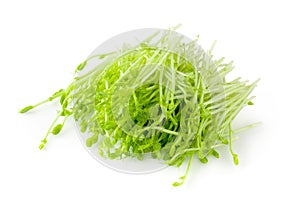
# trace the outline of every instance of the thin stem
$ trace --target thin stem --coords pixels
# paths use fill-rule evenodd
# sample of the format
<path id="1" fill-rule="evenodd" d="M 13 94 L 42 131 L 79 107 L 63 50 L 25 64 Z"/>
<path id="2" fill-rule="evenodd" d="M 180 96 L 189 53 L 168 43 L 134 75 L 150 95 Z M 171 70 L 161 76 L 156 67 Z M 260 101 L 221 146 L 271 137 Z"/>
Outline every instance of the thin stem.
<path id="1" fill-rule="evenodd" d="M 183 184 L 186 179 L 188 174 L 189 174 L 193 158 L 194 154 L 191 154 L 190 157 L 186 171 L 184 175 L 185 176 L 180 177 L 181 182 L 180 180 L 180 182 L 175 182 L 174 181 L 173 186 L 179 186 Z"/>
<path id="2" fill-rule="evenodd" d="M 36 105 L 33 105 L 34 108 L 46 103 L 51 101 L 53 100 L 47 99 L 45 100 L 40 102 L 35 104 Z M 56 96 L 56 98 L 57 98 L 57 97 Z"/>
<path id="3" fill-rule="evenodd" d="M 238 165 L 238 162 L 239 164 L 237 153 L 236 155 L 233 151 L 232 144 L 232 136 L 233 132 L 231 127 L 231 123 L 229 126 L 229 146 L 230 152 L 233 158 L 234 164 L 237 165 Z"/>
<path id="4" fill-rule="evenodd" d="M 233 130 L 233 134 L 235 134 L 246 131 L 252 128 L 262 125 L 262 122 L 256 122 L 258 123 L 254 123 L 240 128 Z"/>
<path id="5" fill-rule="evenodd" d="M 32 109 L 37 107 L 41 105 L 51 101 L 59 97 L 63 94 L 64 90 L 62 89 L 58 90 L 60 91 L 55 92 L 52 96 L 47 99 L 33 105 L 32 105 L 25 107 L 19 111 L 21 113 L 25 113 Z"/>
<path id="6" fill-rule="evenodd" d="M 40 144 L 39 148 L 42 150 L 47 142 L 47 139 L 52 130 L 54 126 L 58 120 L 62 113 L 62 112 L 61 110 L 53 121 L 48 130 L 46 133 L 45 137 L 42 139 L 42 143 Z"/>

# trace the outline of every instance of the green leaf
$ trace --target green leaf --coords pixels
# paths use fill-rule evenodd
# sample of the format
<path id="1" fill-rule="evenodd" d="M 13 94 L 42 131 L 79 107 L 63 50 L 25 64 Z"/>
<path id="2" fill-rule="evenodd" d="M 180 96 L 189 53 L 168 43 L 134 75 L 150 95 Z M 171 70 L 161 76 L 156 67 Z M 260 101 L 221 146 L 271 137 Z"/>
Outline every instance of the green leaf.
<path id="1" fill-rule="evenodd" d="M 41 150 L 43 149 L 45 145 L 44 144 L 40 144 L 39 147 L 40 151 Z"/>
<path id="2" fill-rule="evenodd" d="M 86 140 L 86 145 L 87 147 L 91 147 L 93 144 L 97 143 L 98 139 L 98 134 L 96 134 Z"/>
<path id="3" fill-rule="evenodd" d="M 60 89 L 56 92 L 52 94 L 54 95 L 51 96 L 56 96 L 61 94 L 64 90 L 65 89 Z"/>
<path id="4" fill-rule="evenodd" d="M 238 155 L 237 154 L 233 154 L 233 160 L 235 165 L 238 165 L 239 163 Z"/>
<path id="5" fill-rule="evenodd" d="M 39 149 L 42 150 L 45 146 L 45 145 L 47 142 L 48 141 L 44 138 L 45 139 L 41 140 L 41 144 L 39 145 Z"/>
<path id="6" fill-rule="evenodd" d="M 57 125 L 53 128 L 51 132 L 52 132 L 53 135 L 55 135 L 59 134 L 63 127 L 63 124 L 59 124 Z"/>
<path id="7" fill-rule="evenodd" d="M 61 116 L 68 116 L 72 114 L 72 111 L 65 109 L 64 109 L 61 114 Z"/>
<path id="8" fill-rule="evenodd" d="M 87 62 L 85 61 L 81 63 L 77 66 L 76 71 L 80 71 L 86 66 Z"/>
<path id="9" fill-rule="evenodd" d="M 64 90 L 62 89 L 59 90 L 51 95 L 52 96 L 47 99 L 50 101 L 51 101 L 56 98 L 60 96 Z"/>
<path id="10" fill-rule="evenodd" d="M 20 110 L 19 113 L 25 113 L 34 108 L 34 106 L 30 106 L 32 105 L 28 106 Z"/>
<path id="11" fill-rule="evenodd" d="M 225 145 L 229 144 L 229 141 L 225 138 L 220 136 L 219 139 L 221 140 L 222 144 L 226 144 Z"/>
<path id="12" fill-rule="evenodd" d="M 183 181 L 181 182 L 174 182 L 172 185 L 175 187 L 181 186 L 184 182 Z"/>
<path id="13" fill-rule="evenodd" d="M 213 148 L 211 152 L 212 154 L 215 158 L 219 158 L 219 153 L 215 150 Z"/>
<path id="14" fill-rule="evenodd" d="M 199 159 L 201 163 L 205 164 L 209 161 L 208 160 L 205 156 L 204 158 L 201 158 Z"/>
<path id="15" fill-rule="evenodd" d="M 248 105 L 254 105 L 254 104 L 251 100 L 250 102 L 249 100 Z"/>
<path id="16" fill-rule="evenodd" d="M 60 98 L 60 104 L 63 105 L 64 101 L 67 96 L 65 92 L 63 93 L 62 94 Z"/>
<path id="17" fill-rule="evenodd" d="M 62 108 L 65 109 L 68 107 L 68 103 L 70 102 L 67 101 L 63 101 Z"/>

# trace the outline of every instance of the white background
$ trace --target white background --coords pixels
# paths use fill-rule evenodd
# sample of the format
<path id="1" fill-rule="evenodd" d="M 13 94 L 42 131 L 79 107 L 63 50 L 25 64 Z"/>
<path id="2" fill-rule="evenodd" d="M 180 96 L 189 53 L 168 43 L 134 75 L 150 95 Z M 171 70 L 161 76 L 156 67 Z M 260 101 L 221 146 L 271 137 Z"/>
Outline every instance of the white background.
<path id="1" fill-rule="evenodd" d="M 299 104 L 300 32 L 299 27 L 300 15 L 298 1 L 213 1 L 161 1 L 124 0 L 120 1 L 32 1 L 0 0 L 0 46 L 1 74 L 0 82 L 1 92 L 0 184 L 0 199 L 109 199 L 267 199 L 299 199 L 299 181 L 300 177 L 299 150 L 300 133 L 299 128 Z M 57 89 L 67 86 L 72 80 L 74 68 L 89 55 L 91 51 L 104 41 L 119 33 L 139 28 L 167 28 L 179 23 L 184 24 L 178 31 L 192 38 L 200 33 L 200 43 L 207 50 L 215 39 L 219 41 L 215 49 L 216 57 L 225 56 L 228 60 L 234 60 L 236 68 L 231 77 L 239 76 L 254 81 L 257 77 L 262 79 L 254 93 L 257 97 L 255 101 L 255 106 L 245 109 L 237 119 L 236 126 L 258 121 L 263 121 L 263 125 L 240 135 L 239 140 L 234 143 L 234 149 L 239 154 L 240 165 L 235 167 L 226 147 L 220 150 L 222 154 L 220 159 L 210 159 L 207 165 L 200 164 L 195 158 L 188 181 L 181 187 L 175 188 L 170 185 L 183 173 L 185 169 L 170 168 L 153 174 L 143 175 L 131 175 L 118 173 L 99 164 L 85 151 L 76 135 L 73 121 L 69 119 L 62 134 L 51 138 L 45 151 L 39 151 L 37 146 L 56 113 L 57 103 L 50 104 L 25 115 L 17 114 L 19 108 L 46 98 Z"/>

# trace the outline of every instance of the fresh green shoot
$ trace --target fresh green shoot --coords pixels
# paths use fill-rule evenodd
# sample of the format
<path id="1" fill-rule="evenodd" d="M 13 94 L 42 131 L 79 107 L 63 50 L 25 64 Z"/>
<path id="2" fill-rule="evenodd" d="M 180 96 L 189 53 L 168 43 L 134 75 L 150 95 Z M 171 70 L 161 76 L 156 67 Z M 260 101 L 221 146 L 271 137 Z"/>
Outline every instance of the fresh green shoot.
<path id="1" fill-rule="evenodd" d="M 233 68 L 233 62 L 225 63 L 223 58 L 216 60 L 212 60 L 212 50 L 214 46 L 206 53 L 198 47 L 197 40 L 186 43 L 170 29 L 161 36 L 155 34 L 133 47 L 124 45 L 124 48 L 119 51 L 98 55 L 94 55 L 83 62 L 76 68 L 74 81 L 65 89 L 61 89 L 42 102 L 22 108 L 19 113 L 25 113 L 43 104 L 59 98 L 61 108 L 42 140 L 39 148 L 44 149 L 50 134 L 55 135 L 59 134 L 62 130 L 67 118 L 71 116 L 77 121 L 83 134 L 92 134 L 86 141 L 86 147 L 98 146 L 99 156 L 109 159 L 123 159 L 131 157 L 143 160 L 145 156 L 150 154 L 153 159 L 163 160 L 167 165 L 179 167 L 189 157 L 188 165 L 185 174 L 172 186 L 179 186 L 183 184 L 190 170 L 193 157 L 197 156 L 200 162 L 207 163 L 209 156 L 220 157 L 215 148 L 222 145 L 228 145 L 235 165 L 239 163 L 237 154 L 233 150 L 233 134 L 252 128 L 258 124 L 251 125 L 232 131 L 232 123 L 240 111 L 247 105 L 253 105 L 251 93 L 257 84 L 257 80 L 251 84 L 238 78 L 228 82 L 226 76 Z M 91 60 L 100 60 L 99 65 L 86 73 L 81 73 Z"/>

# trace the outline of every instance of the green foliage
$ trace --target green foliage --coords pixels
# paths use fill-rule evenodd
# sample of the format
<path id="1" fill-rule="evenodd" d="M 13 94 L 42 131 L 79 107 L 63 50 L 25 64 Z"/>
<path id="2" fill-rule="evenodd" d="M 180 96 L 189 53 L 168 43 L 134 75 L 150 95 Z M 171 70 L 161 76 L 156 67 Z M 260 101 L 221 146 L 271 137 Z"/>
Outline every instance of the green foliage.
<path id="1" fill-rule="evenodd" d="M 210 155 L 219 158 L 219 153 L 214 149 L 221 145 L 228 145 L 233 158 L 234 164 L 238 165 L 238 156 L 232 151 L 232 136 L 235 132 L 231 128 L 231 124 L 241 110 L 248 105 L 253 105 L 251 94 L 257 82 L 249 84 L 239 78 L 231 81 L 226 81 L 226 76 L 233 68 L 232 62 L 224 64 L 224 58 L 217 60 L 212 60 L 211 49 L 207 54 L 196 46 L 197 40 L 187 43 L 182 42 L 180 38 L 171 37 L 171 32 L 167 31 L 154 45 L 151 41 L 155 35 L 134 47 L 125 47 L 119 51 L 105 54 L 92 56 L 78 66 L 75 71 L 77 75 L 74 80 L 65 90 L 60 90 L 47 99 L 35 105 L 23 108 L 19 113 L 24 113 L 46 102 L 59 98 L 61 109 L 46 134 L 39 148 L 43 149 L 46 144 L 49 133 L 56 134 L 60 133 L 67 117 L 73 116 L 80 126 L 81 133 L 89 132 L 93 134 L 86 140 L 86 147 L 98 146 L 99 156 L 109 159 L 123 159 L 127 157 L 134 157 L 142 161 L 147 153 L 155 159 L 162 159 L 169 165 L 180 167 L 189 156 L 187 171 L 174 186 L 183 185 L 191 166 L 192 160 L 195 154 L 202 163 L 207 163 Z M 106 62 L 102 62 L 95 68 L 84 74 L 78 75 L 81 70 L 93 59 L 106 60 Z M 253 126 L 240 129 L 240 131 L 245 130 Z"/>

